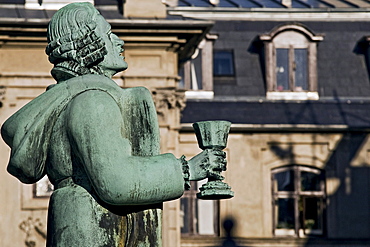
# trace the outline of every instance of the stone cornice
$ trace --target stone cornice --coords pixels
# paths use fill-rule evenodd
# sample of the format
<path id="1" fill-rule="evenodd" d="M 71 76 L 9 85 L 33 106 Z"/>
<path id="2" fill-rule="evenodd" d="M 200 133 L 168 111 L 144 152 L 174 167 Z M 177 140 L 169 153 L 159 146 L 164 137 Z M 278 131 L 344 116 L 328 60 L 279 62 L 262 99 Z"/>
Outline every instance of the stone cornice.
<path id="1" fill-rule="evenodd" d="M 370 17 L 370 8 L 322 8 L 306 9 L 284 8 L 225 8 L 217 7 L 213 8 L 191 7 L 173 7 L 168 9 L 169 15 L 181 16 L 187 18 L 193 18 L 201 20 L 224 20 L 231 21 L 242 20 L 265 21 L 293 21 L 291 20 L 300 21 L 368 21 Z"/>

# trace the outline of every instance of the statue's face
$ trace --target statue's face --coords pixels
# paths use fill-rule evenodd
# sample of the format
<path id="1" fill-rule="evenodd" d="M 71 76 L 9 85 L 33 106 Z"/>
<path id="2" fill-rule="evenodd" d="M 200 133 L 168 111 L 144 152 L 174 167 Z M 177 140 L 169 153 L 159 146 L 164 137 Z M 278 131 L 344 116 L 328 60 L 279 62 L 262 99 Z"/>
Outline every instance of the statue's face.
<path id="1" fill-rule="evenodd" d="M 106 46 L 107 53 L 104 58 L 104 59 L 99 65 L 108 76 L 112 76 L 118 72 L 126 69 L 128 64 L 124 61 L 124 57 L 120 55 L 124 50 L 123 48 L 124 42 L 116 35 L 111 32 L 111 27 L 109 23 L 100 15 L 99 15 L 97 19 L 97 26 L 96 33 L 102 38 L 105 43 L 105 48 Z"/>

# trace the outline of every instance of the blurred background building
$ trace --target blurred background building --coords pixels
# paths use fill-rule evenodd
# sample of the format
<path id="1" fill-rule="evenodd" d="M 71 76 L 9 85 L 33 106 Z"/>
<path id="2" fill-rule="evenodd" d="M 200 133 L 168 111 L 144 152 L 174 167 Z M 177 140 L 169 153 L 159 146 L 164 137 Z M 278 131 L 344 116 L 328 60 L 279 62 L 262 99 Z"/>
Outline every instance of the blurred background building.
<path id="1" fill-rule="evenodd" d="M 230 218 L 234 220 L 233 237 L 239 246 L 370 246 L 370 142 L 368 138 L 370 127 L 370 83 L 369 78 L 370 2 L 366 0 L 151 0 L 91 0 L 111 24 L 114 32 L 125 41 L 125 55 L 130 69 L 115 76 L 114 80 L 122 87 L 145 86 L 152 91 L 160 122 L 162 152 L 171 152 L 179 157 L 184 153 L 188 158 L 200 152 L 191 124 L 203 120 L 228 120 L 233 122 L 227 148 L 228 168 L 225 177 L 235 193 L 235 198 L 221 201 L 204 201 L 196 199 L 197 189 L 202 183 L 193 183 L 192 189 L 179 200 L 164 203 L 163 233 L 164 247 L 201 247 L 220 246 L 225 233 L 221 227 L 223 221 Z M 49 73 L 51 67 L 45 54 L 47 23 L 57 8 L 74 1 L 53 0 L 0 0 L 0 124 L 13 113 L 45 90 L 47 86 L 54 83 Z M 0 246 L 45 246 L 47 202 L 52 188 L 46 179 L 34 185 L 24 185 L 5 171 L 10 149 L 0 141 Z"/>

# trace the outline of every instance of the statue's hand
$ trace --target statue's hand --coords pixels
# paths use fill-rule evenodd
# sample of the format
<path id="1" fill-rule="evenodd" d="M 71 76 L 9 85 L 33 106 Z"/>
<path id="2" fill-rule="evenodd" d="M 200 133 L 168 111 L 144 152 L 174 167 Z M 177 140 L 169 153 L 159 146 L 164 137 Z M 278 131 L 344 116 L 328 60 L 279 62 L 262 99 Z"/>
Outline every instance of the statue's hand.
<path id="1" fill-rule="evenodd" d="M 226 153 L 220 150 L 211 149 L 207 149 L 192 158 L 188 162 L 190 173 L 190 180 L 194 180 L 196 181 L 201 180 L 205 178 L 211 178 L 217 180 L 222 180 L 225 178 L 219 174 L 226 169 Z"/>

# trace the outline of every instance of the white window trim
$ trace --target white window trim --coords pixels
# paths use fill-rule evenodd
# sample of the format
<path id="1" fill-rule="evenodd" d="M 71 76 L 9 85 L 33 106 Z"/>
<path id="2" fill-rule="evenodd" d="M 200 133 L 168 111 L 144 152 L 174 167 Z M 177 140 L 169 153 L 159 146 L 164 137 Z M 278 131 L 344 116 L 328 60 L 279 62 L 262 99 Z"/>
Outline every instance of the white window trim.
<path id="1" fill-rule="evenodd" d="M 283 92 L 269 91 L 266 93 L 266 97 L 271 100 L 318 100 L 319 98 L 318 92 L 309 92 L 311 91 L 305 92 Z"/>

